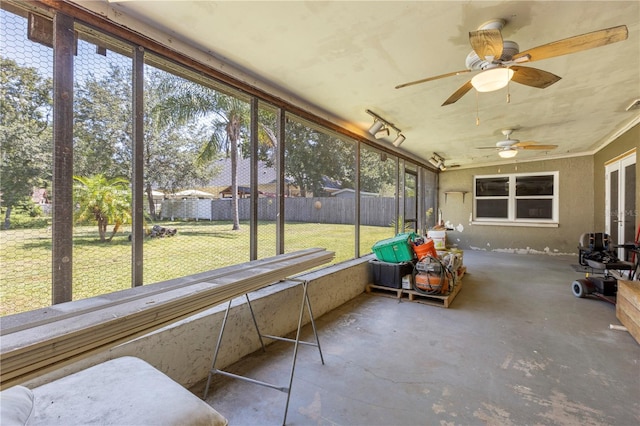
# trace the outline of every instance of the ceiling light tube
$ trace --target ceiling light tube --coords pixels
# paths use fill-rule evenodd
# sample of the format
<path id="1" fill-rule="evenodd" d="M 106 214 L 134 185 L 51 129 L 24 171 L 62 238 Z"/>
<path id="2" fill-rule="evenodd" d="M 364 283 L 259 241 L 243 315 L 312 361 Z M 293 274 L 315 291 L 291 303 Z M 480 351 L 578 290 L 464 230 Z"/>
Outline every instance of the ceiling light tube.
<path id="1" fill-rule="evenodd" d="M 483 71 L 472 78 L 471 83 L 478 92 L 488 92 L 498 90 L 505 87 L 513 76 L 514 72 L 511 68 L 496 67 Z"/>
<path id="2" fill-rule="evenodd" d="M 405 140 L 406 139 L 405 136 L 400 133 L 399 132 L 396 138 L 393 142 L 393 144 L 395 147 L 399 147 Z"/>
<path id="3" fill-rule="evenodd" d="M 428 160 L 430 164 L 437 168 L 438 168 L 438 164 L 439 164 L 435 157 L 432 156 L 429 160 Z"/>

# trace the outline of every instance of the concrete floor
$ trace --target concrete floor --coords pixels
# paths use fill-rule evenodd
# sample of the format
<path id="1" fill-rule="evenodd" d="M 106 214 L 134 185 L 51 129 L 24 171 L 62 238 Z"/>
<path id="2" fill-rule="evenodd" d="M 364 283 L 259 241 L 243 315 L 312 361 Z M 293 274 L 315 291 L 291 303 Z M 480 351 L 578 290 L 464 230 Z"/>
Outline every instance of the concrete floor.
<path id="1" fill-rule="evenodd" d="M 620 324 L 616 318 L 614 305 L 595 299 L 578 299 L 571 294 L 570 283 L 581 275 L 570 268 L 577 258 L 565 256 L 525 255 L 464 251 L 464 262 L 468 269 L 460 292 L 449 309 L 369 294 L 362 295 L 316 320 L 326 365 L 321 364 L 317 348 L 302 346 L 299 350 L 287 419 L 289 425 L 640 425 L 640 345 L 625 331 L 610 330 L 610 324 Z M 287 394 L 275 390 L 216 375 L 207 402 L 228 419 L 231 425 L 282 425 Z M 293 347 L 290 343 L 278 342 L 226 369 L 237 373 L 284 386 L 288 384 Z M 202 397 L 204 382 L 190 390 Z M 305 327 L 305 339 L 309 339 L 310 327 Z"/>

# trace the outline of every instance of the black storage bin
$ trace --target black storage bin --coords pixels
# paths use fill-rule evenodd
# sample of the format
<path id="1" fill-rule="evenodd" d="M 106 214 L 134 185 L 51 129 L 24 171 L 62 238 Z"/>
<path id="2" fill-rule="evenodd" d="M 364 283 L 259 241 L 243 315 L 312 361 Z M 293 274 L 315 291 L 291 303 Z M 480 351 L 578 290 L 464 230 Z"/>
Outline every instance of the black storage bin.
<path id="1" fill-rule="evenodd" d="M 369 261 L 373 273 L 375 285 L 383 286 L 393 288 L 402 288 L 402 279 L 405 275 L 412 274 L 413 270 L 413 262 L 394 263 L 390 263 L 373 259 Z"/>

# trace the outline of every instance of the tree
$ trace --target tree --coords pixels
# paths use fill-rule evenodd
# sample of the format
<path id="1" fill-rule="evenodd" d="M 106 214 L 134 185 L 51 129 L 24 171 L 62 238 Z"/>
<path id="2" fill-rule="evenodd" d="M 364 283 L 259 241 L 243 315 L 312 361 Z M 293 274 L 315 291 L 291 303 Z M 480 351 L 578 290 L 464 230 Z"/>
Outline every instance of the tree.
<path id="1" fill-rule="evenodd" d="M 344 187 L 354 188 L 355 154 L 355 144 L 343 141 L 326 133 L 320 132 L 300 122 L 289 120 L 287 124 L 286 135 L 285 153 L 287 166 L 285 172 L 287 177 L 291 178 L 300 189 L 302 196 L 306 196 L 309 192 L 316 196 L 323 195 L 327 181 L 333 181 Z"/>
<path id="2" fill-rule="evenodd" d="M 4 228 L 9 229 L 12 209 L 21 203 L 29 201 L 33 187 L 51 179 L 51 150 L 52 138 L 49 117 L 52 106 L 51 96 L 52 90 L 51 80 L 42 78 L 34 68 L 21 67 L 13 60 L 0 58 L 0 163 L 1 167 L 0 192 L 5 209 Z"/>
<path id="3" fill-rule="evenodd" d="M 75 158 L 74 170 L 78 175 L 87 176 L 99 172 L 107 176 L 130 176 L 133 156 L 132 127 L 132 100 L 131 69 L 112 64 L 108 72 L 98 78 L 91 74 L 76 86 L 74 144 Z M 145 70 L 143 141 L 144 184 L 150 216 L 156 220 L 155 205 L 151 191 L 157 189 L 170 192 L 205 181 L 206 169 L 196 164 L 200 149 L 207 134 L 206 127 L 197 123 L 179 127 L 158 121 L 152 112 L 163 100 L 157 89 L 167 77 L 166 73 L 148 66 Z"/>
<path id="4" fill-rule="evenodd" d="M 232 230 L 240 230 L 238 204 L 237 163 L 241 145 L 248 140 L 248 131 L 247 127 L 250 122 L 250 109 L 247 103 L 235 97 L 218 92 L 203 85 L 175 76 L 165 80 L 159 91 L 165 101 L 155 109 L 160 121 L 167 122 L 172 121 L 181 124 L 198 121 L 208 121 L 211 132 L 209 137 L 201 149 L 198 159 L 198 164 L 203 165 L 213 160 L 218 153 L 223 152 L 231 159 L 231 183 L 233 218 Z M 263 122 L 258 122 L 261 129 L 258 136 L 260 142 L 273 147 L 276 146 L 275 132 L 267 127 Z"/>
<path id="5" fill-rule="evenodd" d="M 156 220 L 155 205 L 152 196 L 152 189 L 159 189 L 166 192 L 173 193 L 183 188 L 206 183 L 212 169 L 207 162 L 199 161 L 200 152 L 211 134 L 211 130 L 207 123 L 193 122 L 178 126 L 160 119 L 155 112 L 163 104 L 164 99 L 160 89 L 167 79 L 173 78 L 171 74 L 146 66 L 145 73 L 144 104 L 145 108 L 144 125 L 144 174 L 145 188 L 151 217 Z M 215 152 L 210 159 L 215 159 Z"/>
<path id="6" fill-rule="evenodd" d="M 100 241 L 105 242 L 110 242 L 121 226 L 131 220 L 131 194 L 128 180 L 124 178 L 108 178 L 101 174 L 88 177 L 74 176 L 75 183 L 74 188 L 74 201 L 79 207 L 76 215 L 78 221 L 92 221 L 97 223 Z M 106 236 L 109 224 L 113 224 L 113 230 L 108 239 Z"/>
<path id="7" fill-rule="evenodd" d="M 74 173 L 81 176 L 88 176 L 97 173 L 101 173 L 107 176 L 129 176 L 131 172 L 132 146 L 132 104 L 131 71 L 115 65 L 111 65 L 108 72 L 98 79 L 93 74 L 89 74 L 87 78 L 76 83 L 74 90 Z"/>
<path id="8" fill-rule="evenodd" d="M 377 193 L 381 196 L 395 196 L 396 168 L 396 162 L 386 154 L 370 148 L 361 149 L 360 162 L 360 181 L 362 190 L 368 192 Z"/>

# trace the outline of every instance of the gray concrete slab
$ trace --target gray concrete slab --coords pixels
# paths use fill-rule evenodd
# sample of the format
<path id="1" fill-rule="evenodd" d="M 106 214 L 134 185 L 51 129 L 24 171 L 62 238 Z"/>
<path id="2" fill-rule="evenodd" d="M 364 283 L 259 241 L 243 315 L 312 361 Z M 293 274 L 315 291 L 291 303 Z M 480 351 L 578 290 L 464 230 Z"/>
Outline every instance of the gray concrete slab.
<path id="1" fill-rule="evenodd" d="M 640 425 L 640 345 L 625 331 L 610 330 L 610 324 L 618 324 L 614 305 L 597 299 L 573 297 L 570 287 L 572 281 L 582 276 L 570 267 L 577 259 L 567 256 L 529 255 L 466 251 L 463 258 L 469 272 L 463 278 L 461 290 L 449 309 L 375 295 L 364 294 L 317 320 L 326 365 L 321 364 L 317 348 L 301 347 L 298 356 L 287 419 L 289 425 L 617 425 Z M 276 425 L 282 423 L 287 394 L 267 388 L 216 375 L 207 402 L 229 419 L 231 425 Z M 292 344 L 277 342 L 233 365 L 228 371 L 287 386 L 291 366 Z M 191 390 L 201 397 L 205 383 L 200 383 Z M 305 327 L 304 338 L 309 339 L 310 327 Z"/>

